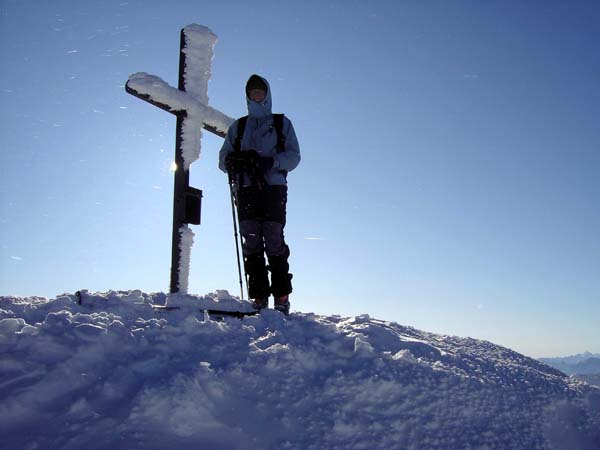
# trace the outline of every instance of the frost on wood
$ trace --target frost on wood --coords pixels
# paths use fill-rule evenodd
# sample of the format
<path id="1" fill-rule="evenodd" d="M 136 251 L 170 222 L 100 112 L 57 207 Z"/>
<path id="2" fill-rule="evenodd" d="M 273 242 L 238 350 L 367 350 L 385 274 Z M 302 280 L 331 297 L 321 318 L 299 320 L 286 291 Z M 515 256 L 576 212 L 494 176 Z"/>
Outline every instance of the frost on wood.
<path id="1" fill-rule="evenodd" d="M 189 273 L 191 256 L 191 251 L 195 236 L 192 230 L 187 225 L 183 225 L 179 230 L 181 236 L 180 245 L 179 281 L 178 292 L 183 294 L 187 294 L 188 290 Z"/>
<path id="2" fill-rule="evenodd" d="M 184 79 L 185 91 L 190 93 L 202 103 L 208 105 L 209 100 L 208 95 L 208 82 L 211 76 L 211 63 L 214 55 L 213 48 L 217 40 L 217 36 L 208 28 L 204 26 L 196 24 L 186 26 L 183 30 L 186 45 L 183 51 L 186 56 L 186 62 L 184 74 Z"/>
<path id="3" fill-rule="evenodd" d="M 205 26 L 193 24 L 183 28 L 185 45 L 182 50 L 185 55 L 184 80 L 184 92 L 172 87 L 160 78 L 144 73 L 136 73 L 130 76 L 128 86 L 141 94 L 148 95 L 152 101 L 159 103 L 167 107 L 173 112 L 186 111 L 182 126 L 182 153 L 185 171 L 189 170 L 191 164 L 200 157 L 201 149 L 202 128 L 204 123 L 224 133 L 226 132 L 233 119 L 208 106 L 208 84 L 211 74 L 211 63 L 214 55 L 213 48 L 218 37 Z"/>
<path id="4" fill-rule="evenodd" d="M 203 123 L 213 127 L 225 134 L 234 119 L 201 102 L 194 96 L 187 92 L 181 91 L 171 86 L 159 77 L 142 72 L 138 72 L 129 76 L 128 86 L 140 94 L 149 96 L 152 102 L 167 106 L 171 112 L 187 111 L 183 124 L 182 146 L 185 170 L 189 170 L 190 165 L 200 157 L 200 141 L 202 134 L 202 127 Z"/>
<path id="5" fill-rule="evenodd" d="M 208 84 L 211 74 L 211 63 L 214 55 L 213 50 L 217 37 L 206 27 L 197 24 L 193 24 L 184 28 L 183 32 L 185 40 L 183 51 L 185 55 L 184 86 L 186 93 L 190 94 L 204 105 L 208 105 Z M 207 122 L 204 111 L 188 111 L 187 117 L 184 119 L 182 127 L 182 150 L 185 170 L 189 170 L 190 165 L 200 157 L 202 132 L 202 124 Z"/>
<path id="6" fill-rule="evenodd" d="M 138 72 L 130 75 L 127 83 L 130 88 L 143 95 L 148 95 L 153 102 L 167 106 L 171 112 L 187 111 L 188 117 L 191 115 L 204 118 L 204 123 L 214 127 L 219 131 L 226 133 L 234 119 L 209 106 L 200 102 L 194 97 L 171 86 L 159 77 L 143 72 Z"/>
<path id="7" fill-rule="evenodd" d="M 199 159 L 201 150 L 202 124 L 206 120 L 201 116 L 197 116 L 188 113 L 187 117 L 183 120 L 182 127 L 182 154 L 185 171 L 188 171 L 192 163 Z"/>

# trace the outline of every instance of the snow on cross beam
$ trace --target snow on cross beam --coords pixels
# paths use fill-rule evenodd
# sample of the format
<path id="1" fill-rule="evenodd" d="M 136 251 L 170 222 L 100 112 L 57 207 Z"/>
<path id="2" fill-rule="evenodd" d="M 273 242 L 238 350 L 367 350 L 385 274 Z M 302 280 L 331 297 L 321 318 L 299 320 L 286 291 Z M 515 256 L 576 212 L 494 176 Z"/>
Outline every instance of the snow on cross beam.
<path id="1" fill-rule="evenodd" d="M 131 74 L 126 85 L 126 91 L 131 94 L 166 111 L 176 115 L 184 113 L 190 120 L 184 120 L 191 126 L 202 127 L 223 138 L 234 119 L 209 106 L 200 102 L 186 91 L 182 91 L 171 86 L 159 77 L 142 72 Z M 191 164 L 191 160 L 187 167 Z"/>
<path id="2" fill-rule="evenodd" d="M 199 158 L 201 133 L 202 127 L 224 138 L 227 129 L 234 119 L 208 106 L 208 83 L 211 73 L 210 67 L 213 56 L 213 47 L 218 37 L 208 28 L 197 24 L 185 26 L 181 31 L 179 87 L 175 89 L 159 77 L 142 72 L 135 73 L 130 76 L 125 87 L 127 92 L 160 108 L 179 116 L 184 114 L 183 127 L 182 146 L 185 170 L 189 170 L 190 165 Z"/>
<path id="3" fill-rule="evenodd" d="M 211 74 L 211 63 L 213 56 L 213 48 L 218 37 L 206 26 L 191 24 L 181 29 L 179 76 L 179 88 L 174 88 L 159 77 L 142 72 L 130 75 L 125 87 L 126 92 L 135 96 L 177 116 L 176 135 L 173 220 L 171 277 L 170 293 L 187 293 L 191 250 L 194 235 L 188 224 L 200 224 L 200 206 L 202 191 L 189 187 L 189 172 L 191 164 L 199 158 L 201 150 L 202 127 L 223 138 L 233 119 L 208 105 L 208 84 Z"/>

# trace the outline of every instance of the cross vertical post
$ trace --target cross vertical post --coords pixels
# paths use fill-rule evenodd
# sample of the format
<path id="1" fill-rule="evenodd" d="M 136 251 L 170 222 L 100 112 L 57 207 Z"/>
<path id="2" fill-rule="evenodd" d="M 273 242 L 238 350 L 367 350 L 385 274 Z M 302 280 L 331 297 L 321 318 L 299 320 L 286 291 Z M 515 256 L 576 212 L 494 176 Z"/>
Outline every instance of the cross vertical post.
<path id="1" fill-rule="evenodd" d="M 170 293 L 174 293 L 179 292 L 181 255 L 181 230 L 184 225 L 185 205 L 185 199 L 184 195 L 189 185 L 189 170 L 186 170 L 184 165 L 182 145 L 183 125 L 186 115 L 186 111 L 181 111 L 176 114 L 177 118 L 176 129 L 175 162 L 173 204 L 172 254 L 171 261 L 170 286 Z M 184 77 L 185 73 L 186 57 L 184 50 L 186 44 L 184 30 L 182 29 L 180 35 L 179 71 L 178 86 L 178 90 L 185 92 L 185 81 Z"/>

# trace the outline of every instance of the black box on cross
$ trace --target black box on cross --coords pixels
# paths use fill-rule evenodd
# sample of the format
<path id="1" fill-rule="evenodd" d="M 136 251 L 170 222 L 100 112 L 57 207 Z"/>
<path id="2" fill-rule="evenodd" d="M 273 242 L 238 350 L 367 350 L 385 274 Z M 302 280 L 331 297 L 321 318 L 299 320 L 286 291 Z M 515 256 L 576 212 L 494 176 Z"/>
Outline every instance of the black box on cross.
<path id="1" fill-rule="evenodd" d="M 201 209 L 202 191 L 198 189 L 191 187 L 187 187 L 185 193 L 185 216 L 183 222 L 194 225 L 199 225 L 201 221 Z"/>

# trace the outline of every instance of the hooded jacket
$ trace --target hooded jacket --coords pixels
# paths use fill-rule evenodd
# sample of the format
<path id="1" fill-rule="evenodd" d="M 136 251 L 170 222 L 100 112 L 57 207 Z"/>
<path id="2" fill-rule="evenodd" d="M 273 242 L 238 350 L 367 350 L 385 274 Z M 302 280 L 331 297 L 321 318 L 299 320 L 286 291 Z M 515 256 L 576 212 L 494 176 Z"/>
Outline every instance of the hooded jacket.
<path id="1" fill-rule="evenodd" d="M 262 157 L 272 157 L 274 161 L 273 167 L 265 173 L 264 179 L 268 185 L 287 185 L 286 178 L 282 171 L 289 172 L 296 168 L 301 159 L 298 141 L 294 129 L 290 120 L 284 116 L 282 133 L 285 139 L 284 152 L 277 153 L 277 134 L 273 123 L 271 90 L 267 79 L 261 78 L 267 88 L 265 100 L 259 103 L 251 100 L 246 93 L 248 112 L 248 117 L 241 143 L 241 151 L 254 150 Z M 219 155 L 219 169 L 226 173 L 225 160 L 228 154 L 234 151 L 234 144 L 237 138 L 238 120 L 236 120 L 229 128 Z M 251 185 L 251 180 L 245 176 L 244 185 Z"/>

